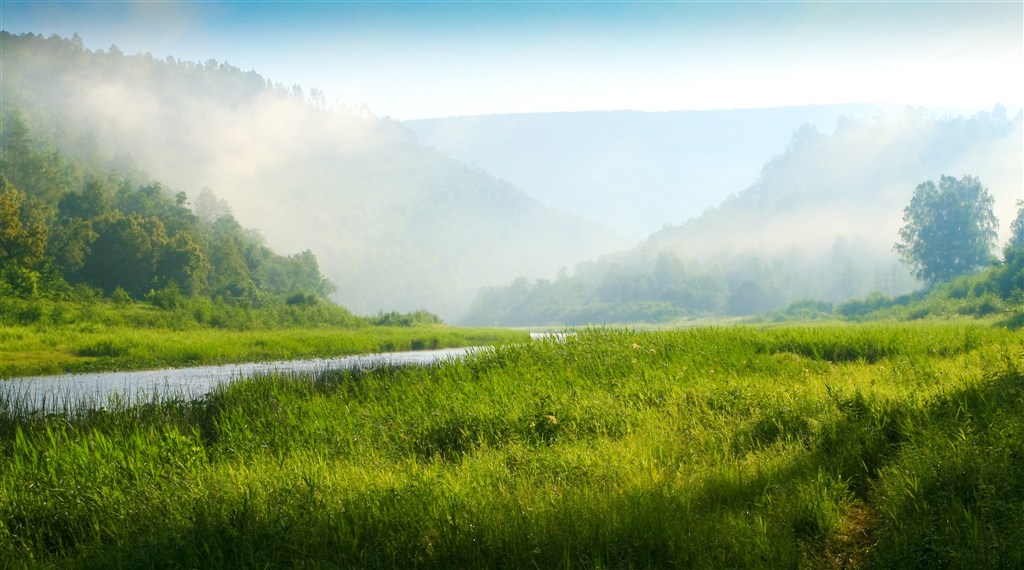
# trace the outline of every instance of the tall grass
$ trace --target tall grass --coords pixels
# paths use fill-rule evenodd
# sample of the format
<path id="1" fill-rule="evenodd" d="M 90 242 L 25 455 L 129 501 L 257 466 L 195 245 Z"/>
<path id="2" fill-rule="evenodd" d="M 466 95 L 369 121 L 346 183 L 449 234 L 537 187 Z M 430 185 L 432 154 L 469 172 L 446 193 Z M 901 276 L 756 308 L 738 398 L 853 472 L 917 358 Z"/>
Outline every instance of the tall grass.
<path id="1" fill-rule="evenodd" d="M 0 566 L 127 567 L 309 566 L 314 567 L 907 567 L 1020 567 L 1024 550 L 1024 335 L 998 329 L 920 324 L 896 326 L 822 326 L 811 328 L 703 328 L 669 333 L 590 329 L 568 338 L 505 346 L 437 366 L 265 375 L 228 385 L 197 401 L 174 397 L 47 416 L 20 409 L 16 398 L 0 402 Z"/>

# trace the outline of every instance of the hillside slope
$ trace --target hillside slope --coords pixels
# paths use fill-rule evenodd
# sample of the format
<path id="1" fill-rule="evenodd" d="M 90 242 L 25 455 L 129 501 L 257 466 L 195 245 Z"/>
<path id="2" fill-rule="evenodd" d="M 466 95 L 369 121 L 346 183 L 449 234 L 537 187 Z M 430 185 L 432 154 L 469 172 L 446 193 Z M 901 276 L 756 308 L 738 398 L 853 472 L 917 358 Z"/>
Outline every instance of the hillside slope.
<path id="1" fill-rule="evenodd" d="M 80 40 L 2 33 L 4 108 L 21 110 L 31 130 L 59 142 L 64 153 L 116 156 L 195 200 L 204 186 L 229 204 L 235 217 L 245 226 L 257 228 L 275 250 L 289 252 L 310 248 L 320 261 L 324 275 L 337 285 L 336 300 L 357 312 L 427 308 L 451 319 L 464 311 L 478 287 L 504 282 L 519 274 L 551 272 L 622 244 L 611 232 L 576 217 L 549 208 L 505 182 L 420 145 L 401 124 L 367 115 L 347 115 L 323 110 L 316 93 L 275 85 L 256 73 L 211 60 L 203 64 L 155 59 L 148 54 L 126 55 L 113 46 L 105 51 L 84 50 Z"/>
<path id="2" fill-rule="evenodd" d="M 918 286 L 892 251 L 905 208 L 917 184 L 945 175 L 976 175 L 994 196 L 996 216 L 1002 221 L 1000 244 L 1008 238 L 1008 223 L 1015 216 L 1015 202 L 1022 194 L 1024 114 L 1009 116 L 1003 107 L 966 117 L 938 115 L 918 109 L 842 121 L 829 136 L 806 124 L 795 132 L 786 151 L 766 163 L 755 183 L 696 218 L 662 229 L 628 252 L 607 256 L 577 267 L 574 275 L 563 273 L 555 281 L 519 279 L 504 287 L 488 289 L 480 293 L 466 322 L 498 324 L 579 324 L 584 322 L 661 321 L 685 316 L 759 313 L 807 297 L 837 302 L 879 291 L 889 295 L 903 294 Z"/>

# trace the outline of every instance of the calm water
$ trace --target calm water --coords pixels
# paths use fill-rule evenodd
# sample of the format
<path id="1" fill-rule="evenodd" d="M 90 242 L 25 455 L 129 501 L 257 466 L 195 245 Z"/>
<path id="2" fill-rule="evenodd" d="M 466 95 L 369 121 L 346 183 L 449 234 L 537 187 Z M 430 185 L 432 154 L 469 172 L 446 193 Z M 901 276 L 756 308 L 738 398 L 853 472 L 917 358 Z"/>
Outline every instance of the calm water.
<path id="1" fill-rule="evenodd" d="M 85 400 L 98 407 L 106 404 L 115 394 L 130 401 L 147 401 L 157 397 L 199 397 L 209 392 L 218 385 L 258 373 L 274 372 L 306 372 L 330 369 L 350 369 L 369 368 L 385 365 L 424 365 L 458 358 L 477 348 L 455 348 L 451 349 L 385 353 L 344 357 L 182 368 L 144 371 L 74 374 L 18 378 L 0 381 L 0 395 L 18 401 L 20 405 L 50 411 L 60 411 L 70 402 Z"/>

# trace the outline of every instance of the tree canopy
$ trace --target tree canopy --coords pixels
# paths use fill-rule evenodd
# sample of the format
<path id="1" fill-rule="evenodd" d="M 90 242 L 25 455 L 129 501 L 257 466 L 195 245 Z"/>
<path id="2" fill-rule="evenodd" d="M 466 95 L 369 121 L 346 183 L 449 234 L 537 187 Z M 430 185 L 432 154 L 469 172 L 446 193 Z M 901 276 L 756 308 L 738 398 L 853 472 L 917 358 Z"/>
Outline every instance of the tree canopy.
<path id="1" fill-rule="evenodd" d="M 1005 248 L 1006 256 L 1008 259 L 1011 251 L 1016 250 L 1020 252 L 1024 252 L 1024 200 L 1019 200 L 1016 202 L 1017 212 L 1015 219 L 1010 223 L 1010 238 Z"/>
<path id="2" fill-rule="evenodd" d="M 8 182 L 8 180 L 0 173 L 0 281 L 7 283 L 13 292 L 23 294 L 34 294 L 37 289 L 47 241 L 47 232 L 42 205 L 39 201 L 31 198 Z"/>
<path id="3" fill-rule="evenodd" d="M 994 199 L 976 177 L 966 175 L 959 179 L 942 175 L 937 186 L 932 180 L 919 184 L 916 188 L 910 203 L 904 210 L 904 225 L 899 232 L 900 240 L 894 248 L 902 260 L 918 278 L 930 285 L 948 281 L 956 277 L 975 272 L 994 262 L 993 252 L 996 242 L 998 222 L 993 211 Z"/>
<path id="4" fill-rule="evenodd" d="M 112 171 L 106 178 L 92 175 L 103 167 L 87 163 L 79 157 L 67 158 L 48 140 L 36 140 L 17 109 L 11 109 L 1 118 L 0 152 L 0 293 L 19 297 L 58 296 L 76 284 L 140 299 L 164 288 L 187 295 L 208 297 L 251 306 L 297 298 L 314 301 L 331 293 L 334 286 L 322 276 L 315 256 L 308 250 L 289 256 L 278 255 L 265 246 L 258 234 L 239 226 L 226 203 L 205 189 L 194 213 L 184 193 L 175 193 L 158 183 L 133 184 Z"/>

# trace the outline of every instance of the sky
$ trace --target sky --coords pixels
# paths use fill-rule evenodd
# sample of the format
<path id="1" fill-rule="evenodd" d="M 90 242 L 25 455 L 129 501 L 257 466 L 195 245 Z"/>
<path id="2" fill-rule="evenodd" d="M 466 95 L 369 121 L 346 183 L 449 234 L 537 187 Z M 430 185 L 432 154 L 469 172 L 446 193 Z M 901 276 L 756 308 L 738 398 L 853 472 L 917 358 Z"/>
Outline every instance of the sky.
<path id="1" fill-rule="evenodd" d="M 450 1 L 446 2 L 244 1 L 92 1 L 62 2 L 3 0 L 0 4 L 0 27 L 8 32 L 81 37 L 87 49 L 100 50 L 115 45 L 122 51 L 203 62 L 211 59 L 254 71 L 278 83 L 322 90 L 329 104 L 367 105 L 372 113 L 402 120 L 500 113 L 612 110 L 666 111 L 854 103 L 990 108 L 997 102 L 1016 109 L 1024 104 L 1024 2 L 666 2 Z"/>

